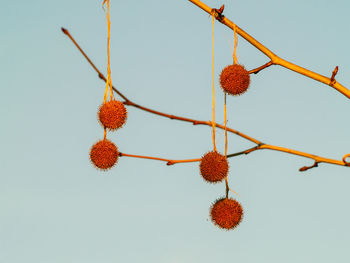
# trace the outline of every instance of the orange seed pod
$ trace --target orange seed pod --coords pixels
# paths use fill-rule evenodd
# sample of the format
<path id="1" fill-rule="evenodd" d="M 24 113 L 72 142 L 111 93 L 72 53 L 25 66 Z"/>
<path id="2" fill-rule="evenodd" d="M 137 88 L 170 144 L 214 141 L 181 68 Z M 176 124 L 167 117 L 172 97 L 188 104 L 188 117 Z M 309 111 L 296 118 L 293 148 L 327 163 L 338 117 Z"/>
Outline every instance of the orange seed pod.
<path id="1" fill-rule="evenodd" d="M 103 127 L 104 127 L 110 130 L 115 130 L 122 127 L 126 121 L 127 117 L 127 111 L 123 103 L 119 101 L 115 100 L 111 100 L 111 101 L 105 103 L 101 105 L 101 106 L 98 113 L 98 117 Z"/>
<path id="2" fill-rule="evenodd" d="M 239 202 L 233 199 L 229 198 L 223 198 L 216 200 L 216 201 L 212 206 L 210 212 L 211 218 L 214 224 L 221 228 L 226 229 L 228 230 L 233 229 L 240 223 L 243 217 L 243 211 L 242 207 Z"/>
<path id="3" fill-rule="evenodd" d="M 231 95 L 240 95 L 244 93 L 248 89 L 250 82 L 250 77 L 249 73 L 244 67 L 244 66 L 238 64 L 234 64 L 228 66 L 223 69 L 220 75 L 220 84 L 223 90 L 227 93 Z"/>
<path id="4" fill-rule="evenodd" d="M 202 157 L 200 164 L 200 172 L 202 176 L 207 182 L 214 183 L 218 182 L 222 180 L 227 176 L 229 167 L 227 159 L 222 155 L 216 151 L 212 151 L 207 153 Z"/>
<path id="5" fill-rule="evenodd" d="M 92 146 L 90 152 L 90 158 L 93 164 L 98 168 L 104 170 L 110 169 L 111 168 L 117 163 L 119 155 L 118 149 L 114 143 L 106 139 L 99 141 Z"/>

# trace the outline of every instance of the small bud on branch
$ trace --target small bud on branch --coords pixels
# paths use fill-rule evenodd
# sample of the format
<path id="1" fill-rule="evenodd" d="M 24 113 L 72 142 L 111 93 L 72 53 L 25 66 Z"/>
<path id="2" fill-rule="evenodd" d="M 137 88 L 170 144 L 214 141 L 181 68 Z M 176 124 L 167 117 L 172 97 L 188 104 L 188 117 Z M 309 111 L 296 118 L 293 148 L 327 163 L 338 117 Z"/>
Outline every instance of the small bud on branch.
<path id="1" fill-rule="evenodd" d="M 305 166 L 300 168 L 299 171 L 302 172 L 306 171 L 315 167 L 318 167 L 318 162 L 316 162 L 311 166 Z"/>

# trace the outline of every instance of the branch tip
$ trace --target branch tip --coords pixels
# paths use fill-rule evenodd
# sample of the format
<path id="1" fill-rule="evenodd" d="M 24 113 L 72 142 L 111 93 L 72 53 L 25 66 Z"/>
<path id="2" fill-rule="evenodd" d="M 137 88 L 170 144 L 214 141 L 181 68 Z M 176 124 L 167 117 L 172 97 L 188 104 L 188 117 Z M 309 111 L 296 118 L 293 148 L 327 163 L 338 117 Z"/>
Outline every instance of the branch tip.
<path id="1" fill-rule="evenodd" d="M 318 167 L 318 162 L 316 162 L 311 166 L 304 166 L 299 169 L 300 172 L 302 172 L 306 171 L 315 167 Z"/>
<path id="2" fill-rule="evenodd" d="M 335 78 L 336 74 L 337 75 L 339 67 L 338 69 L 338 66 L 336 66 L 332 73 L 332 75 L 330 81 L 330 85 L 334 85 L 336 81 Z"/>
<path id="3" fill-rule="evenodd" d="M 69 34 L 67 29 L 63 27 L 61 27 L 61 31 L 65 34 L 68 35 Z"/>

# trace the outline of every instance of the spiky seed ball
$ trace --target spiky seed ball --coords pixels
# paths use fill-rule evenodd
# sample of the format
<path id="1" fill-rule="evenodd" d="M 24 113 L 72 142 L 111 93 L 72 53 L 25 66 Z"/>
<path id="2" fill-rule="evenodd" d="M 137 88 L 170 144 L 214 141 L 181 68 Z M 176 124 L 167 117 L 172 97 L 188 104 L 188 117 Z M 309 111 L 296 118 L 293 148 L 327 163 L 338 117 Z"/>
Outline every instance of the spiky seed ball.
<path id="1" fill-rule="evenodd" d="M 227 159 L 222 155 L 216 151 L 212 151 L 207 153 L 202 157 L 200 164 L 200 172 L 203 178 L 207 181 L 213 183 L 219 182 L 227 176 L 229 167 Z"/>
<path id="2" fill-rule="evenodd" d="M 241 222 L 243 215 L 243 210 L 241 204 L 237 201 L 233 199 L 229 198 L 221 198 L 216 201 L 212 206 L 210 212 L 211 218 L 214 224 L 220 227 L 221 228 L 226 229 L 228 230 L 233 229 Z"/>
<path id="3" fill-rule="evenodd" d="M 99 141 L 91 147 L 90 154 L 90 158 L 93 164 L 98 168 L 105 170 L 109 169 L 115 165 L 118 160 L 119 154 L 118 149 L 114 143 L 106 139 Z"/>
<path id="4" fill-rule="evenodd" d="M 114 130 L 122 127 L 125 122 L 126 122 L 127 116 L 127 111 L 123 103 L 119 101 L 115 100 L 111 100 L 111 101 L 105 103 L 101 105 L 101 106 L 98 113 L 98 117 L 102 125 L 106 128 L 110 130 Z"/>
<path id="5" fill-rule="evenodd" d="M 233 95 L 240 95 L 244 93 L 248 89 L 250 82 L 250 77 L 249 73 L 244 67 L 244 66 L 237 64 L 232 64 L 234 65 L 229 65 L 225 67 L 222 71 L 220 75 L 220 84 L 223 90 L 227 93 Z"/>

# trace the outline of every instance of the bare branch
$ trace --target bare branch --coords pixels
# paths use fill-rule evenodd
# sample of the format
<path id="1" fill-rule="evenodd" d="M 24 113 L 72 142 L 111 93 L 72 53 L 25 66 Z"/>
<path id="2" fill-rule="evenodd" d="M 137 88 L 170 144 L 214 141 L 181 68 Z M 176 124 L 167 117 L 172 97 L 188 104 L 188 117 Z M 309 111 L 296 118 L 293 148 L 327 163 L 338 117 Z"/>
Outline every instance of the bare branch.
<path id="1" fill-rule="evenodd" d="M 70 38 L 70 39 L 82 54 L 85 58 L 98 74 L 98 77 L 106 82 L 106 78 L 105 77 L 98 69 L 86 54 L 82 49 L 71 35 L 68 30 L 62 27 L 61 28 L 62 32 Z M 113 90 L 126 101 L 128 101 L 128 99 L 121 93 L 116 89 L 113 86 Z"/>
<path id="2" fill-rule="evenodd" d="M 309 167 L 305 166 L 299 169 L 299 171 L 305 171 L 312 168 L 317 167 L 319 163 L 326 163 L 343 166 L 350 166 L 350 162 L 345 161 L 346 158 L 350 157 L 350 154 L 345 155 L 342 160 L 338 160 L 326 158 L 311 154 L 291 149 L 272 145 L 265 144 L 261 144 L 254 147 L 246 149 L 246 150 L 231 154 L 227 155 L 227 158 L 230 158 L 245 154 L 248 154 L 257 150 L 267 149 L 291 154 L 300 156 L 311 159 L 315 161 L 314 165 Z M 173 165 L 179 163 L 197 162 L 201 160 L 201 158 L 190 159 L 180 160 L 167 159 L 163 158 L 146 156 L 126 154 L 124 153 L 119 153 L 120 156 L 134 157 L 137 158 L 150 159 L 163 161 L 167 162 L 167 165 Z"/>
<path id="3" fill-rule="evenodd" d="M 201 158 L 197 159 L 193 159 L 179 160 L 175 160 L 162 158 L 156 157 L 147 156 L 137 155 L 128 154 L 119 152 L 119 156 L 124 157 L 122 156 L 129 157 L 145 159 L 149 159 L 162 161 L 167 162 L 167 165 L 173 165 L 179 163 L 197 162 L 201 160 Z"/>
<path id="4" fill-rule="evenodd" d="M 161 116 L 171 119 L 174 119 L 187 122 L 191 122 L 194 125 L 205 125 L 212 126 L 212 122 L 208 121 L 203 121 L 186 118 L 174 115 L 172 115 L 160 112 L 137 104 L 128 99 L 126 96 L 119 91 L 113 86 L 113 90 L 125 100 L 123 103 L 128 106 L 132 106 L 147 112 Z M 86 54 L 81 48 L 72 36 L 67 29 L 62 28 L 63 33 L 65 33 L 79 50 L 89 63 L 95 70 L 98 74 L 99 78 L 105 81 L 106 83 L 106 79 L 104 76 L 89 58 Z M 256 144 L 260 144 L 261 142 L 245 134 L 231 128 L 227 128 L 227 132 L 228 131 L 235 134 Z M 226 128 L 222 125 L 216 123 L 216 127 L 221 128 L 219 129 L 224 129 Z"/>
<path id="5" fill-rule="evenodd" d="M 348 98 L 350 98 L 350 90 L 343 86 L 337 82 L 331 82 L 331 79 L 319 74 L 299 66 L 281 58 L 275 54 L 243 30 L 221 14 L 221 18 L 217 20 L 228 27 L 234 30 L 234 26 L 236 26 L 236 32 L 242 37 L 259 50 L 268 57 L 270 58 L 273 64 L 282 66 L 305 76 L 308 77 L 332 87 L 344 95 Z M 217 12 L 199 0 L 188 0 L 202 9 L 209 14 L 217 13 Z"/>
<path id="6" fill-rule="evenodd" d="M 273 145 L 265 144 L 261 144 L 243 151 L 227 155 L 228 159 L 229 158 L 245 154 L 248 154 L 257 150 L 268 149 L 270 150 L 282 152 L 299 156 L 307 158 L 314 160 L 316 164 L 322 163 L 326 163 L 343 166 L 350 166 L 350 162 L 346 162 L 346 158 L 350 158 L 350 154 L 345 155 L 342 160 L 338 160 L 322 157 L 316 155 L 303 152 L 296 150 L 291 149 Z M 317 165 L 309 168 L 308 169 L 315 167 L 317 167 Z"/>
<path id="7" fill-rule="evenodd" d="M 328 158 L 322 157 L 315 155 L 299 151 L 291 149 L 272 145 L 264 144 L 257 147 L 259 149 L 266 149 L 283 152 L 290 154 L 296 155 L 311 159 L 318 163 L 326 163 L 343 166 L 347 166 L 345 162 L 341 160 L 330 159 Z"/>
<path id="8" fill-rule="evenodd" d="M 350 157 L 350 155 L 345 155 L 342 161 L 321 157 L 314 155 L 290 149 L 272 145 L 265 144 L 258 140 L 245 134 L 231 128 L 227 127 L 227 131 L 228 131 L 239 136 L 256 144 L 257 146 L 248 149 L 243 151 L 227 155 L 228 159 L 229 158 L 237 156 L 244 154 L 248 154 L 256 150 L 264 149 L 268 149 L 287 153 L 297 155 L 308 158 L 313 159 L 315 162 L 320 163 L 322 162 L 332 164 L 344 166 L 350 166 L 350 162 L 346 162 L 346 158 Z M 131 101 L 114 87 L 113 86 L 113 90 L 118 94 L 125 100 L 123 103 L 128 106 L 132 106 L 144 111 L 157 115 L 172 119 L 193 123 L 191 124 L 195 125 L 203 125 L 212 126 L 212 121 L 202 121 L 168 114 L 147 108 L 137 104 Z M 154 157 L 135 155 L 120 153 L 120 156 L 125 156 L 139 158 L 158 160 L 167 162 L 167 165 L 172 165 L 177 163 L 196 162 L 202 159 L 174 160 Z M 68 36 L 98 74 L 99 78 L 106 81 L 106 79 L 81 48 L 70 34 L 66 28 L 62 28 L 63 33 Z M 216 128 L 225 129 L 225 126 L 215 123 Z M 269 63 L 264 65 L 268 65 Z M 263 67 L 266 68 L 267 66 Z"/>

